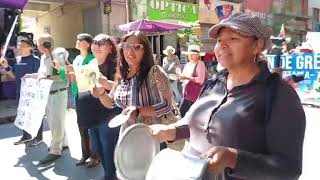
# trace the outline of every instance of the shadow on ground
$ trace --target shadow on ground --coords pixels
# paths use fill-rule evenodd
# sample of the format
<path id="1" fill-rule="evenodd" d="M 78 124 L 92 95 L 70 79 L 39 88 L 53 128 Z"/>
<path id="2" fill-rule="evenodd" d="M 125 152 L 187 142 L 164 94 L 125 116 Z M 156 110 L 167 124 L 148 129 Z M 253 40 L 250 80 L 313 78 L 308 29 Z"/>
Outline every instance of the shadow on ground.
<path id="1" fill-rule="evenodd" d="M 26 170 L 30 177 L 33 177 L 39 180 L 46 180 L 53 179 L 52 176 L 53 175 L 56 177 L 61 177 L 61 179 L 71 179 L 69 180 L 75 179 L 80 180 L 95 179 L 99 179 L 101 175 L 102 168 L 99 166 L 88 170 L 85 166 L 79 167 L 74 166 L 78 160 L 72 157 L 71 157 L 70 153 L 68 149 L 63 151 L 62 156 L 54 162 L 43 165 L 38 165 L 37 162 L 48 154 L 47 150 L 48 148 L 44 142 L 42 144 L 36 147 L 25 147 L 25 154 L 19 158 L 18 157 L 18 162 L 13 167 L 22 167 Z"/>
<path id="2" fill-rule="evenodd" d="M 21 136 L 22 134 L 22 130 L 17 127 L 12 123 L 8 123 L 10 124 L 1 124 L 1 127 L 0 140 L 2 139 L 14 137 Z M 49 127 L 48 126 L 47 121 L 43 121 L 44 125 L 43 130 L 44 131 L 42 132 L 49 131 Z"/>

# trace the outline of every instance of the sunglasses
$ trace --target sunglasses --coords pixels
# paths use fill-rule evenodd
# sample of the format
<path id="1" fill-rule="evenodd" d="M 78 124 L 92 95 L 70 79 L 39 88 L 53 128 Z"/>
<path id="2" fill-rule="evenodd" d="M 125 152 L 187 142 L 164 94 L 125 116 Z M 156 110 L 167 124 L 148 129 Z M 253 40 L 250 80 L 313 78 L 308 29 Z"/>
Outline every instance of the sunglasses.
<path id="1" fill-rule="evenodd" d="M 121 46 L 125 52 L 126 51 L 127 51 L 131 49 L 131 50 L 136 52 L 141 50 L 145 48 L 144 47 L 142 44 L 131 44 L 125 43 Z"/>
<path id="2" fill-rule="evenodd" d="M 102 40 L 96 41 L 98 40 L 94 40 L 93 39 L 92 44 L 95 45 L 99 47 L 103 46 L 107 44 L 107 41 L 106 40 Z"/>

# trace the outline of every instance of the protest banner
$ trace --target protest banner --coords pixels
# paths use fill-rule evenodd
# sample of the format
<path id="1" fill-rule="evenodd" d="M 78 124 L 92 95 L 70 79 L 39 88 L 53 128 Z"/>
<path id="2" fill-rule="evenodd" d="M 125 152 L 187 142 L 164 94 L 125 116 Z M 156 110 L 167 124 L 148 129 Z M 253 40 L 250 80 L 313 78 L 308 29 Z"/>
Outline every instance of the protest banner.
<path id="1" fill-rule="evenodd" d="M 48 101 L 50 89 L 51 85 L 52 85 L 53 81 L 48 79 L 42 79 L 40 80 L 31 78 L 27 78 L 21 82 L 21 86 L 19 103 L 17 111 L 17 115 L 14 123 L 17 127 L 26 131 L 33 137 L 36 135 L 41 125 L 43 117 L 45 114 L 45 109 Z"/>
<path id="2" fill-rule="evenodd" d="M 93 91 L 91 90 L 96 86 L 101 87 L 101 86 L 98 81 L 98 80 L 100 76 L 100 72 L 97 64 L 93 62 L 87 65 L 77 66 L 79 67 L 74 67 L 75 77 L 76 75 L 76 80 L 79 92 Z"/>
<path id="3" fill-rule="evenodd" d="M 289 55 L 282 55 L 281 57 L 281 61 L 280 66 L 283 70 L 283 78 L 294 74 L 297 75 L 304 75 L 304 80 L 298 84 L 303 88 L 307 88 L 307 90 L 311 90 L 315 88 L 317 88 L 320 69 L 320 54 L 291 54 Z M 267 58 L 271 69 L 275 68 L 275 59 L 276 55 L 267 55 Z"/>

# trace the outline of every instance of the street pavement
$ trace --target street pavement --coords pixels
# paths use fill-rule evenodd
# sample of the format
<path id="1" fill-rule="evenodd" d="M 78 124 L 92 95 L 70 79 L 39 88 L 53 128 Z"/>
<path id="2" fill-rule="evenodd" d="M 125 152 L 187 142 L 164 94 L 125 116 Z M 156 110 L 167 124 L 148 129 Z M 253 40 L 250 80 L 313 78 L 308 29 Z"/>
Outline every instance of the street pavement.
<path id="1" fill-rule="evenodd" d="M 320 143 L 319 139 L 320 135 L 320 108 L 318 108 L 304 107 L 307 118 L 306 126 L 306 130 L 304 142 L 303 163 L 303 171 L 302 175 L 299 180 L 313 180 L 320 179 L 319 171 L 320 155 Z"/>
<path id="2" fill-rule="evenodd" d="M 44 136 L 44 143 L 36 147 L 26 147 L 24 144 L 20 145 L 13 145 L 14 142 L 20 139 L 21 135 L 21 131 L 12 124 L 14 123 L 0 125 L 0 160 L 1 178 L 16 180 L 33 180 L 37 179 L 42 180 L 64 180 L 68 179 L 73 180 L 78 180 L 101 179 L 103 172 L 101 165 L 97 167 L 89 169 L 83 166 L 77 168 L 75 164 L 81 157 L 81 152 L 80 137 L 76 120 L 76 115 L 74 110 L 68 110 L 66 118 L 66 129 L 69 145 L 69 149 L 63 151 L 62 157 L 54 163 L 43 166 L 39 165 L 36 165 L 36 162 L 48 154 L 47 148 L 50 143 L 51 135 L 46 122 L 45 121 Z"/>
<path id="3" fill-rule="evenodd" d="M 53 164 L 43 166 L 35 165 L 35 161 L 39 160 L 47 154 L 47 146 L 50 142 L 51 135 L 46 123 L 45 126 L 44 139 L 45 143 L 41 144 L 40 146 L 31 148 L 24 145 L 13 146 L 13 142 L 17 141 L 20 137 L 21 131 L 12 124 L 6 124 L 0 125 L 0 161 L 1 177 L 7 177 L 4 179 L 23 180 L 32 180 L 36 179 L 43 180 L 63 180 L 67 179 L 76 180 L 101 179 L 103 172 L 101 165 L 98 167 L 90 169 L 83 167 L 76 167 L 75 164 L 81 157 L 80 138 L 76 121 L 75 110 L 68 110 L 66 121 L 67 134 L 69 142 L 69 150 L 64 151 L 62 157 Z M 308 180 L 319 179 L 318 169 L 320 160 L 320 145 L 319 141 L 320 133 L 320 108 L 315 108 L 305 107 L 305 111 L 307 116 L 306 132 L 304 145 L 303 173 L 299 180 Z"/>

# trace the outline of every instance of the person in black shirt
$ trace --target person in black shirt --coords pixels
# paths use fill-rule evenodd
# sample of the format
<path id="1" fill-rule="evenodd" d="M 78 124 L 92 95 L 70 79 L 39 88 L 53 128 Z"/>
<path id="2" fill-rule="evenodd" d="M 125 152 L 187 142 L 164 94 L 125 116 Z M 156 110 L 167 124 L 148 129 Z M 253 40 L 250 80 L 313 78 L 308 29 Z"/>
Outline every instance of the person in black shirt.
<path id="1" fill-rule="evenodd" d="M 94 88 L 92 95 L 88 91 L 87 95 L 83 94 L 79 95 L 78 101 L 82 101 L 82 107 L 77 107 L 79 111 L 83 113 L 81 116 L 84 121 L 78 122 L 81 126 L 89 128 L 90 141 L 97 146 L 97 150 L 100 156 L 101 162 L 103 166 L 105 175 L 104 176 L 104 180 L 110 180 L 116 178 L 116 170 L 114 162 L 114 151 L 118 138 L 120 128 L 109 128 L 107 122 L 117 115 L 121 113 L 122 110 L 120 108 L 108 109 L 103 106 L 98 97 L 103 96 L 111 90 L 113 86 L 113 82 L 115 78 L 116 66 L 116 62 L 117 52 L 116 47 L 109 36 L 105 34 L 100 34 L 95 36 L 92 42 L 91 48 L 93 53 L 95 57 L 90 63 L 97 65 L 101 74 L 98 81 L 103 87 L 98 88 Z"/>

